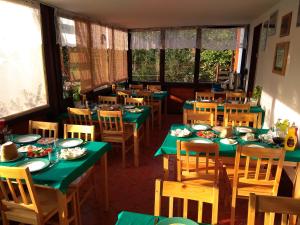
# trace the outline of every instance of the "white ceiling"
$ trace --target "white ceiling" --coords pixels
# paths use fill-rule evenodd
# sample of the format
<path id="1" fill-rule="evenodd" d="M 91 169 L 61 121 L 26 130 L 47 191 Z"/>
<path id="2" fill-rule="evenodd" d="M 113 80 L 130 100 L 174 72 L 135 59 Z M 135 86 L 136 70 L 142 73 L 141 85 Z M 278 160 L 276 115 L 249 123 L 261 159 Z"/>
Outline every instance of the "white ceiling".
<path id="1" fill-rule="evenodd" d="M 112 24 L 120 27 L 129 28 L 171 27 L 176 26 L 212 25 L 247 24 L 271 7 L 276 4 L 279 0 L 42 0 L 44 3 L 92 18 L 103 23 Z"/>

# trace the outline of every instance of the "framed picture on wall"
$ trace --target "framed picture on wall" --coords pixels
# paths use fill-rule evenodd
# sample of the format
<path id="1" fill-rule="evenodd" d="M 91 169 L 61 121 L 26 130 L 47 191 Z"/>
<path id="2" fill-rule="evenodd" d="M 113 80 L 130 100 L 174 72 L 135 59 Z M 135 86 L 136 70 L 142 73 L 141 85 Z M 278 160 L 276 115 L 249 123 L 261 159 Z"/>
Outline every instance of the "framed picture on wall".
<path id="1" fill-rule="evenodd" d="M 262 28 L 260 40 L 260 49 L 261 51 L 265 51 L 267 40 L 268 33 L 268 29 L 269 21 L 265 21 L 262 26 Z"/>
<path id="2" fill-rule="evenodd" d="M 289 35 L 290 31 L 292 16 L 292 12 L 289 13 L 282 17 L 281 23 L 280 36 L 280 37 L 287 36 Z"/>
<path id="3" fill-rule="evenodd" d="M 300 25 L 300 2 L 299 0 L 298 8 L 297 21 L 297 22 L 296 26 L 299 27 Z"/>
<path id="4" fill-rule="evenodd" d="M 280 42 L 282 43 L 277 43 L 276 46 L 274 58 L 273 67 L 273 73 L 276 73 L 281 75 L 285 75 L 285 73 L 287 62 L 288 54 L 289 50 L 289 46 L 290 42 Z"/>
<path id="5" fill-rule="evenodd" d="M 277 21 L 278 15 L 278 11 L 277 11 L 272 14 L 271 15 L 269 20 L 268 35 L 268 36 L 272 36 L 276 34 Z"/>

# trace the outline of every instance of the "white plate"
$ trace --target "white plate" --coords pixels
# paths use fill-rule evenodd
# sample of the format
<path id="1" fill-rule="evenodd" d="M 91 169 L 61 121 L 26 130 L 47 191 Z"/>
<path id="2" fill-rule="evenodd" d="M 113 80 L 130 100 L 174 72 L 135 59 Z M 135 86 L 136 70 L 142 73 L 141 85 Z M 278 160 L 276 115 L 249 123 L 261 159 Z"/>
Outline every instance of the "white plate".
<path id="1" fill-rule="evenodd" d="M 235 141 L 237 140 L 225 138 L 223 139 L 222 139 L 219 141 L 223 144 L 230 145 L 235 145 L 239 142 Z"/>
<path id="2" fill-rule="evenodd" d="M 67 138 L 69 139 L 62 140 L 57 143 L 58 146 L 64 148 L 70 148 L 78 146 L 82 144 L 83 142 L 83 140 L 78 138 Z"/>
<path id="3" fill-rule="evenodd" d="M 2 161 L 0 159 L 0 162 L 4 162 L 2 163 L 9 162 L 13 162 L 18 160 L 22 158 L 23 156 L 23 154 L 19 152 L 18 153 L 18 157 L 17 157 L 14 159 Z"/>
<path id="4" fill-rule="evenodd" d="M 86 155 L 87 154 L 87 150 L 84 148 L 80 148 L 78 147 L 76 148 L 62 149 L 60 153 L 60 159 L 67 160 L 73 160 L 78 159 Z"/>
<path id="5" fill-rule="evenodd" d="M 191 142 L 196 143 L 200 143 L 207 144 L 212 143 L 214 142 L 208 139 L 193 139 L 195 140 L 191 140 Z"/>
<path id="6" fill-rule="evenodd" d="M 264 146 L 256 144 L 249 144 L 251 145 L 246 145 L 246 147 L 260 148 L 266 148 Z"/>
<path id="7" fill-rule="evenodd" d="M 211 128 L 209 125 L 201 124 L 195 124 L 191 126 L 194 130 L 202 131 L 207 130 Z"/>
<path id="8" fill-rule="evenodd" d="M 35 134 L 29 134 L 25 135 L 19 135 L 13 138 L 13 142 L 14 142 L 18 144 L 24 144 L 34 142 L 40 139 L 41 137 L 41 135 Z"/>
<path id="9" fill-rule="evenodd" d="M 179 129 L 171 130 L 171 136 L 180 137 L 187 137 L 191 135 L 193 133 L 189 131 L 189 130 L 185 128 L 183 129 Z"/>
<path id="10" fill-rule="evenodd" d="M 26 161 L 25 161 L 18 164 L 15 166 L 22 167 L 28 167 L 30 172 L 36 172 L 41 170 L 47 167 L 48 165 L 49 167 L 50 161 L 46 159 L 31 159 Z"/>
<path id="11" fill-rule="evenodd" d="M 201 99 L 200 102 L 207 102 L 207 103 L 212 101 L 209 99 Z"/>
<path id="12" fill-rule="evenodd" d="M 242 127 L 236 127 L 236 130 L 240 133 L 249 133 L 253 132 L 253 129 L 252 128 Z"/>
<path id="13" fill-rule="evenodd" d="M 124 109 L 133 109 L 137 106 L 133 105 L 126 105 L 125 104 Z"/>

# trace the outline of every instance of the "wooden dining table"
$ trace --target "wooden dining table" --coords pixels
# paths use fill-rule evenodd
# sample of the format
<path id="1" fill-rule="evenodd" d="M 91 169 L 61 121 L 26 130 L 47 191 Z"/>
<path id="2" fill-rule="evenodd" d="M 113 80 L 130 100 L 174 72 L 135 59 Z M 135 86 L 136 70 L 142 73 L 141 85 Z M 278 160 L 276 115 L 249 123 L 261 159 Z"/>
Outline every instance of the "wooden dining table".
<path id="1" fill-rule="evenodd" d="M 262 106 L 251 106 L 250 109 L 250 113 L 256 113 L 257 115 L 257 128 L 262 128 L 264 120 L 265 112 L 261 107 Z M 183 107 L 183 123 L 186 124 L 187 122 L 187 117 L 188 111 L 193 111 L 194 105 L 195 100 L 188 100 L 184 102 Z M 218 113 L 220 113 L 224 112 L 224 104 L 219 104 L 217 107 Z"/>
<path id="2" fill-rule="evenodd" d="M 172 157 L 176 157 L 177 150 L 176 145 L 177 140 L 187 141 L 191 141 L 197 139 L 203 139 L 196 135 L 196 131 L 191 128 L 190 126 L 182 124 L 173 124 L 169 130 L 182 129 L 186 128 L 192 130 L 192 135 L 182 138 L 177 137 L 173 136 L 169 132 L 166 137 L 159 149 L 155 152 L 155 157 L 163 156 L 163 163 L 164 179 L 169 179 L 169 163 Z M 284 164 L 284 168 L 293 184 L 293 196 L 300 199 L 300 148 L 298 148 L 293 151 L 286 151 Z M 224 144 L 220 142 L 221 138 L 216 138 L 212 141 L 219 144 L 219 155 L 222 161 L 225 165 L 229 164 L 230 165 L 234 164 L 234 159 L 237 145 L 232 145 Z M 265 147 L 269 147 L 273 148 L 276 146 L 273 144 L 268 144 L 257 141 L 244 141 L 240 136 L 237 139 L 238 144 L 242 145 L 251 144 L 256 144 L 261 145 Z M 256 135 L 268 133 L 269 129 L 254 129 Z"/>
<path id="3" fill-rule="evenodd" d="M 101 142 L 87 142 L 81 146 L 87 149 L 87 154 L 83 157 L 79 159 L 73 160 L 60 160 L 52 166 L 51 165 L 42 170 L 32 173 L 31 173 L 34 184 L 42 188 L 48 188 L 52 189 L 56 192 L 57 200 L 57 204 L 59 216 L 59 225 L 67 225 L 68 223 L 67 191 L 70 184 L 85 173 L 90 168 L 96 165 L 100 162 L 99 168 L 95 167 L 100 171 L 97 175 L 99 174 L 103 180 L 102 185 L 103 185 L 102 190 L 102 198 L 101 197 L 101 186 L 96 191 L 97 199 L 103 199 L 104 199 L 105 209 L 107 210 L 109 206 L 108 186 L 107 163 L 107 152 L 111 150 L 111 146 L 109 143 Z M 16 161 L 12 162 L 0 162 L 0 166 L 12 166 L 10 167 L 18 166 L 18 164 L 22 162 L 30 159 L 26 157 L 25 152 L 22 158 Z"/>

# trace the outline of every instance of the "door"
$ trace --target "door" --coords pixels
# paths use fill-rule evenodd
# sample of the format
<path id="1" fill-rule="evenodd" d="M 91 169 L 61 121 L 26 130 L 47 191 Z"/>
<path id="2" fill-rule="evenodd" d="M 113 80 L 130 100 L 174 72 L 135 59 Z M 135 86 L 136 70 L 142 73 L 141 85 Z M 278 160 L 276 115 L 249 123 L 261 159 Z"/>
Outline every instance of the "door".
<path id="1" fill-rule="evenodd" d="M 255 79 L 257 62 L 258 56 L 259 46 L 260 36 L 261 32 L 262 24 L 258 24 L 254 29 L 252 45 L 252 50 L 250 62 L 250 66 L 249 73 L 248 82 L 247 95 L 250 97 L 253 91 Z"/>

